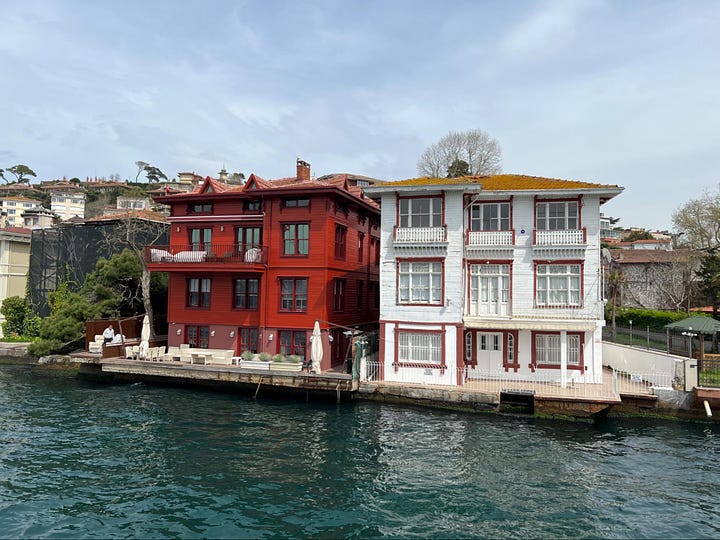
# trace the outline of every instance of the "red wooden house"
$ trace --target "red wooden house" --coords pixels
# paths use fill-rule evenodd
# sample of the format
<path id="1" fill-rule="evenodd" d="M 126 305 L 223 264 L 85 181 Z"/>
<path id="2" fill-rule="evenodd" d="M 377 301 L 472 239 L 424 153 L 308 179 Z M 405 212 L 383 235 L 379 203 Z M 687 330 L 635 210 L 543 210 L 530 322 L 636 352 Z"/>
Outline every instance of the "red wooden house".
<path id="1" fill-rule="evenodd" d="M 294 354 L 308 359 L 311 333 L 316 320 L 320 322 L 324 351 L 322 366 L 323 371 L 345 361 L 349 341 L 347 328 L 366 330 L 376 329 L 379 315 L 379 208 L 343 175 L 330 175 L 317 180 L 310 178 L 310 165 L 298 159 L 296 177 L 268 181 L 252 174 L 243 186 L 230 186 L 208 177 L 193 192 L 154 197 L 155 201 L 170 206 L 170 246 L 147 246 L 145 255 L 149 270 L 169 273 L 168 346 L 189 343 L 191 347 L 233 349 L 239 356 L 243 351 Z"/>

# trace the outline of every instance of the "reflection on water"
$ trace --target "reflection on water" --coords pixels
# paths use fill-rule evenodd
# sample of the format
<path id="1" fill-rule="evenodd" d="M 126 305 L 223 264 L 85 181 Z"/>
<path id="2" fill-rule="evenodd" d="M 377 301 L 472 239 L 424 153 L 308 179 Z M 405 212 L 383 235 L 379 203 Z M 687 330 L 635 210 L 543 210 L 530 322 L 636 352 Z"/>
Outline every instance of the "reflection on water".
<path id="1" fill-rule="evenodd" d="M 27 367 L 2 367 L 0 373 L 0 538 L 108 538 L 129 537 L 236 538 L 305 537 L 319 538 L 426 537 L 461 538 L 503 537 L 522 538 L 593 537 L 609 538 L 714 537 L 720 533 L 716 495 L 720 491 L 718 427 L 712 425 L 639 421 L 606 421 L 595 424 L 542 421 L 531 418 L 465 414 L 364 403 L 343 405 L 248 399 L 233 395 L 141 385 L 99 386 Z"/>

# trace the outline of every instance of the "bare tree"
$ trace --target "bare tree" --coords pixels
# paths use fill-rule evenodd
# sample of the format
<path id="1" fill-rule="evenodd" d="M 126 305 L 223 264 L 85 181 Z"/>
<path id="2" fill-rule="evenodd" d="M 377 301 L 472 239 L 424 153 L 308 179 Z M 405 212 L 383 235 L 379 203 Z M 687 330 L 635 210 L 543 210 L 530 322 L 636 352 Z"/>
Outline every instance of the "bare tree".
<path id="1" fill-rule="evenodd" d="M 153 310 L 150 291 L 151 277 L 144 255 L 144 246 L 155 244 L 159 239 L 166 238 L 168 231 L 168 225 L 159 214 L 157 219 L 150 219 L 146 217 L 140 217 L 137 212 L 129 211 L 117 220 L 117 228 L 111 233 L 106 234 L 105 242 L 116 243 L 120 236 L 122 243 L 126 246 L 136 255 L 142 266 L 141 284 L 142 303 L 151 323 L 151 335 L 155 335 L 153 320 Z"/>
<path id="2" fill-rule="evenodd" d="M 439 178 L 447 174 L 453 163 L 464 161 L 469 165 L 469 175 L 489 175 L 501 172 L 501 148 L 497 140 L 491 137 L 484 131 L 477 129 L 464 132 L 450 132 L 436 143 L 429 146 L 423 153 L 418 163 L 418 173 L 424 176 Z"/>
<path id="3" fill-rule="evenodd" d="M 681 206 L 672 214 L 672 220 L 678 235 L 682 235 L 682 243 L 693 248 L 700 249 L 720 246 L 720 185 L 717 191 L 713 192 L 706 191 L 696 199 L 692 199 Z"/>

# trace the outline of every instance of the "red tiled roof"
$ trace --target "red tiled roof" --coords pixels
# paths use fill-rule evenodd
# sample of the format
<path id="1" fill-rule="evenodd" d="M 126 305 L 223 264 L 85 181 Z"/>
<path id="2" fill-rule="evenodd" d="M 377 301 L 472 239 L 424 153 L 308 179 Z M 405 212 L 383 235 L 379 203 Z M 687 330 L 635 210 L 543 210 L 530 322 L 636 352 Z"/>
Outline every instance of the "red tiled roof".
<path id="1" fill-rule="evenodd" d="M 666 250 L 662 249 L 656 250 L 642 250 L 614 249 L 609 249 L 612 259 L 619 264 L 666 264 L 680 262 L 686 262 L 693 258 L 703 256 L 703 253 L 695 250 Z"/>

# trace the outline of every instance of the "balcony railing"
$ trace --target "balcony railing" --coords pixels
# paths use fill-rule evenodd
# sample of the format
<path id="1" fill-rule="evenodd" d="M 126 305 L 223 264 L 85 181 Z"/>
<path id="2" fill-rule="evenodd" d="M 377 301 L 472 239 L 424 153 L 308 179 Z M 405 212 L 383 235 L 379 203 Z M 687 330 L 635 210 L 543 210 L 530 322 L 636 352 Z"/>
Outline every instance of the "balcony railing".
<path id="1" fill-rule="evenodd" d="M 396 227 L 394 233 L 396 243 L 405 243 L 420 244 L 446 242 L 446 229 L 443 225 L 442 227 Z"/>
<path id="2" fill-rule="evenodd" d="M 537 246 L 553 246 L 576 245 L 582 245 L 586 243 L 586 229 L 579 229 L 575 230 L 535 230 L 535 240 L 534 244 Z"/>
<path id="3" fill-rule="evenodd" d="M 467 231 L 466 245 L 470 247 L 493 246 L 512 246 L 514 243 L 514 231 L 510 230 L 505 231 Z"/>
<path id="4" fill-rule="evenodd" d="M 264 264 L 267 259 L 267 247 L 258 245 L 228 244 L 215 244 L 208 246 L 200 247 L 190 244 L 186 245 L 160 246 L 162 245 L 145 246 L 144 253 L 145 262 L 149 264 L 154 263 L 184 264 L 191 263 L 217 263 L 240 264 Z"/>

